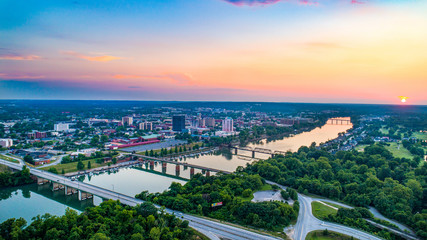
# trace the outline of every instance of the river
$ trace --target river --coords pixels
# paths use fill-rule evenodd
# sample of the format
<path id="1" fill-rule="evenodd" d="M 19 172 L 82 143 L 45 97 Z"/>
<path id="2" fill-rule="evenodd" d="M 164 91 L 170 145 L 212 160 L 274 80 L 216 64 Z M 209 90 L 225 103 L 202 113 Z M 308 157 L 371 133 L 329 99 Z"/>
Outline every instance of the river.
<path id="1" fill-rule="evenodd" d="M 96 205 L 100 203 L 101 199 L 97 198 L 84 202 L 80 202 L 75 199 L 77 195 L 71 196 L 64 196 L 63 192 L 52 192 L 48 185 L 38 186 L 33 184 L 16 188 L 8 188 L 0 190 L 1 199 L 0 200 L 0 222 L 13 217 L 24 217 L 29 223 L 31 218 L 39 214 L 49 213 L 56 215 L 63 215 L 67 206 L 77 210 L 83 210 L 85 206 Z M 114 172 L 95 175 L 90 177 L 86 176 L 80 180 L 85 182 L 131 196 L 146 190 L 150 192 L 161 192 L 168 189 L 172 182 L 178 182 L 184 184 L 191 175 L 190 169 L 185 169 L 181 166 L 177 169 L 176 165 L 172 164 L 167 164 L 165 168 L 162 164 L 156 164 L 152 166 L 146 164 L 135 168 L 124 168 Z M 248 145 L 253 148 L 257 147 L 274 150 L 286 151 L 288 150 L 295 151 L 302 146 L 308 146 L 313 142 L 319 143 L 328 141 L 337 137 L 339 133 L 344 132 L 352 127 L 352 125 L 333 125 L 327 124 L 309 132 L 305 132 L 285 139 L 268 142 L 264 140 L 256 144 Z M 233 155 L 231 151 L 227 150 L 223 150 L 214 154 L 206 154 L 202 156 L 187 158 L 180 160 L 192 164 L 214 168 L 226 171 L 233 171 L 239 166 L 247 166 L 245 165 L 255 160 L 250 158 L 251 152 L 239 150 L 237 155 Z M 265 159 L 271 155 L 256 153 L 255 158 Z M 201 173 L 201 170 L 195 169 L 195 173 Z"/>

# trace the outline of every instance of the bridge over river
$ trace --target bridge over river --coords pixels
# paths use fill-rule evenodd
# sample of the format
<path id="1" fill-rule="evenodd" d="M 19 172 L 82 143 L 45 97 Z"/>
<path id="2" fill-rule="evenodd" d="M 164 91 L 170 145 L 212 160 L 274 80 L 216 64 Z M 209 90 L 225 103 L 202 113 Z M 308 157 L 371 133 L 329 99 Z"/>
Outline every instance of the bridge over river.
<path id="1" fill-rule="evenodd" d="M 93 195 L 97 196 L 105 200 L 118 200 L 123 204 L 131 206 L 135 206 L 144 202 L 144 201 L 113 191 L 79 181 L 74 181 L 66 177 L 31 167 L 26 167 L 30 169 L 30 174 L 36 177 L 39 184 L 51 183 L 52 191 L 57 191 L 64 190 L 66 194 L 79 194 L 79 200 L 82 200 L 93 197 Z M 169 214 L 173 214 L 185 220 L 188 220 L 191 227 L 203 233 L 211 239 L 219 239 L 219 237 L 223 238 L 241 240 L 252 240 L 265 239 L 267 240 L 280 239 L 275 237 L 254 232 L 215 221 L 187 214 L 169 209 L 164 210 Z M 23 165 L 14 163 L 4 160 L 0 160 L 0 164 L 5 165 L 14 170 L 22 170 Z M 161 207 L 156 205 L 159 209 Z"/>

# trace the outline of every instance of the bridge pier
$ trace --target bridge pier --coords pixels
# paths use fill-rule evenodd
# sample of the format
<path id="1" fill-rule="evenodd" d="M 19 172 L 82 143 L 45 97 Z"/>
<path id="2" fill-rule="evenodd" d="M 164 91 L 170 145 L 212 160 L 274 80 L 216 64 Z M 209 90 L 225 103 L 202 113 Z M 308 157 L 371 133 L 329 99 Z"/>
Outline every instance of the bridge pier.
<path id="1" fill-rule="evenodd" d="M 59 190 L 64 189 L 64 185 L 54 182 L 52 182 L 51 189 L 53 191 L 55 191 Z"/>
<path id="2" fill-rule="evenodd" d="M 255 158 L 255 151 L 252 151 L 252 158 Z"/>
<path id="3" fill-rule="evenodd" d="M 238 148 L 235 148 L 235 155 L 239 154 L 238 153 Z"/>
<path id="4" fill-rule="evenodd" d="M 190 178 L 192 178 L 193 177 L 195 173 L 195 169 L 194 168 L 190 168 Z"/>
<path id="5" fill-rule="evenodd" d="M 167 169 L 167 163 L 166 162 L 162 162 L 162 173 L 166 173 Z"/>
<path id="6" fill-rule="evenodd" d="M 180 165 L 176 165 L 176 176 L 179 176 L 180 174 Z"/>
<path id="7" fill-rule="evenodd" d="M 78 192 L 77 189 L 66 186 L 65 187 L 65 195 L 72 195 Z"/>
<path id="8" fill-rule="evenodd" d="M 150 170 L 153 170 L 154 168 L 154 161 L 150 161 Z"/>
<path id="9" fill-rule="evenodd" d="M 271 158 L 274 158 L 275 156 L 275 154 L 271 154 Z"/>
<path id="10" fill-rule="evenodd" d="M 89 193 L 83 192 L 79 190 L 78 193 L 78 198 L 80 201 L 88 199 L 93 198 L 93 195 Z"/>
<path id="11" fill-rule="evenodd" d="M 208 169 L 206 172 L 206 177 L 210 177 L 210 171 Z"/>
<path id="12" fill-rule="evenodd" d="M 37 178 L 37 183 L 38 185 L 42 185 L 51 182 L 49 180 L 38 177 Z"/>

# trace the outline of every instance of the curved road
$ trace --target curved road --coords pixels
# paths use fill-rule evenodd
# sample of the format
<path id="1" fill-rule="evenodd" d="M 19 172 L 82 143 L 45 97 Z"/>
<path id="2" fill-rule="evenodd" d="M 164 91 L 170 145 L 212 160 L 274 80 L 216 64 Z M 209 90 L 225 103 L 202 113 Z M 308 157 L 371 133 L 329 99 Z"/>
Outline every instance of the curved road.
<path id="1" fill-rule="evenodd" d="M 300 209 L 297 221 L 297 223 L 295 224 L 293 233 L 291 237 L 295 240 L 304 240 L 309 232 L 317 230 L 322 230 L 326 229 L 354 237 L 361 240 L 382 240 L 380 238 L 359 230 L 345 226 L 333 223 L 327 222 L 322 221 L 316 218 L 312 213 L 311 201 L 318 201 L 310 197 L 298 194 L 298 200 L 300 204 Z M 271 181 L 266 181 L 266 183 L 278 186 L 283 189 L 286 189 L 286 187 Z"/>

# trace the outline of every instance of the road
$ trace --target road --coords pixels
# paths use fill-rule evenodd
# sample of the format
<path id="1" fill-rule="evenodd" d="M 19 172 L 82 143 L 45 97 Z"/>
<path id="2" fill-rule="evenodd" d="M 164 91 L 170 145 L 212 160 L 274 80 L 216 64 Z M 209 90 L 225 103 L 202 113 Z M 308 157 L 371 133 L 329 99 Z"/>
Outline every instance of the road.
<path id="1" fill-rule="evenodd" d="M 11 156 L 12 155 L 0 154 L 6 157 L 8 157 L 16 160 L 19 161 L 19 165 L 23 165 L 24 163 L 25 162 L 21 159 L 17 157 Z"/>
<path id="2" fill-rule="evenodd" d="M 57 160 L 53 162 L 46 164 L 38 166 L 37 167 L 37 168 L 41 168 L 53 166 L 61 163 L 62 162 L 62 158 L 68 155 L 66 154 L 62 155 L 60 155 L 56 156 L 56 158 Z"/>
<path id="3" fill-rule="evenodd" d="M 333 223 L 327 222 L 322 221 L 316 218 L 312 213 L 311 202 L 318 200 L 298 193 L 298 200 L 300 204 L 300 209 L 297 221 L 297 223 L 295 224 L 293 233 L 291 237 L 295 240 L 304 240 L 309 232 L 317 230 L 322 230 L 327 229 L 330 231 L 332 231 L 355 237 L 356 238 L 362 240 L 380 240 L 382 239 L 372 235 L 359 230 L 355 229 L 345 226 Z M 283 189 L 286 189 L 286 187 L 270 181 L 266 181 L 266 183 L 276 185 Z"/>
<path id="4" fill-rule="evenodd" d="M 226 238 L 236 240 L 277 240 L 278 238 L 249 231 L 244 229 L 232 226 L 203 218 L 190 215 L 177 211 L 166 209 L 167 213 L 173 214 L 185 220 L 189 220 L 189 226 L 199 231 L 207 234 L 211 239 Z M 91 193 L 104 199 L 118 200 L 122 203 L 131 206 L 135 206 L 144 202 L 142 200 L 99 187 L 86 183 L 77 181 L 73 181 L 68 178 L 45 171 L 38 169 L 29 167 L 31 174 L 61 184 L 77 189 L 81 191 Z M 7 160 L 0 160 L 0 164 L 3 164 L 17 170 L 21 170 L 23 165 L 5 161 Z"/>

